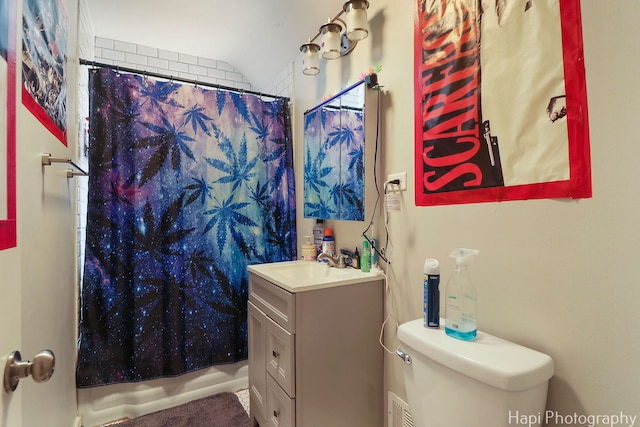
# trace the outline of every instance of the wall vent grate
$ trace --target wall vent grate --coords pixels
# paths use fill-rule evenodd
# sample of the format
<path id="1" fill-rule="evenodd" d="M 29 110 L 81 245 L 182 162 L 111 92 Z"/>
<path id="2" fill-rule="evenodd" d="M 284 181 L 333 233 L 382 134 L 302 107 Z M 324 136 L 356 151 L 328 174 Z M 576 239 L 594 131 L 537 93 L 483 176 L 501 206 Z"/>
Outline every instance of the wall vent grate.
<path id="1" fill-rule="evenodd" d="M 409 409 L 409 405 L 392 392 L 388 391 L 388 414 L 387 427 L 414 427 L 413 421 Z"/>

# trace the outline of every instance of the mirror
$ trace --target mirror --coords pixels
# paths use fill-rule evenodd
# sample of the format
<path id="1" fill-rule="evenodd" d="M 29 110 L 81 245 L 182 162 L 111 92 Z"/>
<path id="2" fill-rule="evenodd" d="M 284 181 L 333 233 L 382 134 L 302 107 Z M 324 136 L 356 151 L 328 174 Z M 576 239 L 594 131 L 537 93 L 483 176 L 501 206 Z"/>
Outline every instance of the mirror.
<path id="1" fill-rule="evenodd" d="M 361 81 L 314 108 L 304 113 L 304 218 L 334 219 L 364 221 L 365 215 L 365 82 Z"/>

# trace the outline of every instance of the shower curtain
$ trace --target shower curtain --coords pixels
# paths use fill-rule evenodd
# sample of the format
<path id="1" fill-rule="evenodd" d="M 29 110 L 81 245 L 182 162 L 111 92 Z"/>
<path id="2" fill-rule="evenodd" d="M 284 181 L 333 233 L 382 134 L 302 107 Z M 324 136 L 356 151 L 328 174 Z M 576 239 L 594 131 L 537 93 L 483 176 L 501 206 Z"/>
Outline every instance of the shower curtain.
<path id="1" fill-rule="evenodd" d="M 102 69 L 90 71 L 90 143 L 86 254 L 81 294 L 76 382 L 79 388 L 173 376 L 214 365 L 233 363 L 247 358 L 247 265 L 296 259 L 295 199 L 290 118 L 287 98 L 265 101 L 256 95 L 209 89 Z"/>

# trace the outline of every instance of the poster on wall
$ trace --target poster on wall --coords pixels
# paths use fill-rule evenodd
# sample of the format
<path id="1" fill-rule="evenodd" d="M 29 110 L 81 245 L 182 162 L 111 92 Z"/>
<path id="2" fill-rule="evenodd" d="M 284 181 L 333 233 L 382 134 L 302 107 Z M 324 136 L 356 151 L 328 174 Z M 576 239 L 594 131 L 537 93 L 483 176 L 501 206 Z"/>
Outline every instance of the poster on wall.
<path id="1" fill-rule="evenodd" d="M 16 185 L 15 176 L 16 172 L 15 163 L 16 158 L 15 143 L 16 76 L 16 69 L 15 40 L 16 28 L 15 24 L 16 8 L 15 0 L 0 0 L 0 88 L 0 144 L 0 250 L 16 246 Z"/>
<path id="2" fill-rule="evenodd" d="M 23 84 L 22 91 L 22 101 L 25 106 L 48 130 L 66 146 L 67 142 L 66 97 L 67 93 L 66 68 L 66 50 L 67 46 L 66 17 L 60 0 L 23 0 L 22 67 Z"/>
<path id="3" fill-rule="evenodd" d="M 417 206 L 471 203 L 546 198 L 591 198 L 591 179 L 586 90 L 579 0 L 416 0 L 415 44 L 415 198 Z"/>

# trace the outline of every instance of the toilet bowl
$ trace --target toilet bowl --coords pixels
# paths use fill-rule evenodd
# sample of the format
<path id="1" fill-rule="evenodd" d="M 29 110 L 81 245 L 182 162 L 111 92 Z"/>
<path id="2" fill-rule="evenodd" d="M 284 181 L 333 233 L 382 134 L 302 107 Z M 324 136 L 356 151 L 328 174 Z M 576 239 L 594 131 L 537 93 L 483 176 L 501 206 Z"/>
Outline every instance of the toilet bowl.
<path id="1" fill-rule="evenodd" d="M 553 374 L 553 361 L 548 355 L 479 331 L 476 339 L 472 341 L 462 341 L 447 336 L 442 325 L 440 329 L 425 328 L 422 318 L 399 325 L 398 337 L 402 345 L 398 353 L 405 360 L 404 369 L 405 386 L 414 427 L 500 427 L 521 425 L 524 419 L 526 425 L 539 426 L 535 417 L 541 422 L 544 418 L 544 414 L 549 380 Z"/>

